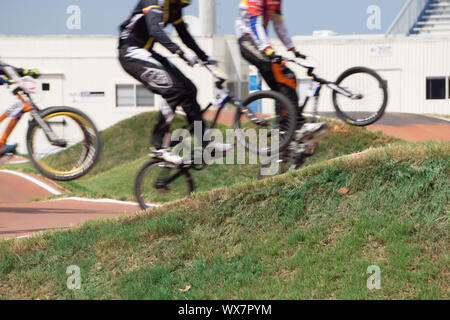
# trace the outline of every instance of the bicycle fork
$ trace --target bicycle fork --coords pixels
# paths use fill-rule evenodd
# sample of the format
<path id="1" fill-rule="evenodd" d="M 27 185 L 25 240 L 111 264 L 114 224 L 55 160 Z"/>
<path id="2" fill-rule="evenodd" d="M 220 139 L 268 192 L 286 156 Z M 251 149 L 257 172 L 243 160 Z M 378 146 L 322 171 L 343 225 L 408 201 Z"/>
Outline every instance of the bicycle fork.
<path id="1" fill-rule="evenodd" d="M 53 131 L 47 123 L 42 118 L 39 113 L 36 109 L 32 109 L 30 113 L 33 118 L 42 129 L 44 132 L 47 138 L 51 143 L 52 145 L 60 147 L 64 147 L 63 148 L 67 146 L 67 142 L 63 139 L 58 139 L 54 132 Z"/>
<path id="2" fill-rule="evenodd" d="M 0 148 L 7 144 L 6 143 L 8 138 L 16 126 L 19 121 L 20 118 L 15 119 L 14 117 L 9 123 L 2 136 L 0 140 Z M 4 114 L 0 116 L 0 123 L 8 117 L 8 115 L 6 111 Z"/>

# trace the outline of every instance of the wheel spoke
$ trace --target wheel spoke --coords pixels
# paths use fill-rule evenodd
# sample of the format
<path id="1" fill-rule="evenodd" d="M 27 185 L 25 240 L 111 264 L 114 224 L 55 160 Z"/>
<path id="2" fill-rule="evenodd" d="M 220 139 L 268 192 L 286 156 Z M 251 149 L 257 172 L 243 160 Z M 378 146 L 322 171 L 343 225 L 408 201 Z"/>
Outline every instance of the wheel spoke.
<path id="1" fill-rule="evenodd" d="M 333 93 L 333 101 L 339 115 L 346 120 L 355 125 L 367 125 L 374 122 L 380 118 L 384 112 L 387 101 L 387 90 L 383 82 L 375 72 L 369 69 L 361 68 L 355 68 L 347 71 L 341 76 L 337 83 L 339 87 L 353 93 L 353 97 L 348 97 L 335 90 Z"/>

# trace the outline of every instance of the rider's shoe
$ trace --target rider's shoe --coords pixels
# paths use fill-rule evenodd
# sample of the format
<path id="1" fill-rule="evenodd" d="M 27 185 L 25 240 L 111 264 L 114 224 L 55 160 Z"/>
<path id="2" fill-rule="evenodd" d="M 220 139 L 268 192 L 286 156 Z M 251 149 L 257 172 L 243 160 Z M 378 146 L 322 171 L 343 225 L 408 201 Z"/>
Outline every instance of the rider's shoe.
<path id="1" fill-rule="evenodd" d="M 172 153 L 167 149 L 160 149 L 150 148 L 150 157 L 161 159 L 167 162 L 178 166 L 181 165 L 191 163 L 191 162 L 177 155 Z M 214 156 L 218 153 L 225 153 L 234 148 L 234 144 L 224 144 L 213 141 L 208 144 L 205 148 L 211 151 L 212 156 Z M 194 160 L 196 156 L 201 157 L 198 159 L 203 159 L 203 150 L 199 147 L 199 152 L 194 152 Z"/>
<path id="2" fill-rule="evenodd" d="M 318 123 L 305 123 L 300 129 L 296 131 L 298 137 L 301 138 L 305 137 L 320 131 L 322 129 L 326 126 L 327 122 L 325 121 Z"/>
<path id="3" fill-rule="evenodd" d="M 167 149 L 158 149 L 152 148 L 150 151 L 150 155 L 155 158 L 161 159 L 169 163 L 171 163 L 177 165 L 181 165 L 184 163 L 184 159 L 181 157 L 177 155 L 173 154 Z"/>
<path id="4" fill-rule="evenodd" d="M 226 156 L 228 151 L 234 148 L 234 144 L 224 144 L 213 141 L 206 146 L 204 150 L 207 150 L 210 154 L 211 157 L 215 159 L 217 158 L 221 158 Z"/>
<path id="5" fill-rule="evenodd" d="M 14 145 L 7 145 L 3 146 L 3 147 L 0 153 L 0 157 L 5 155 L 6 154 L 14 154 L 16 151 L 18 145 L 16 144 L 12 144 Z"/>
<path id="6" fill-rule="evenodd" d="M 212 149 L 216 152 L 221 153 L 225 153 L 234 148 L 234 144 L 224 144 L 213 141 L 209 143 L 206 148 L 211 149 Z"/>

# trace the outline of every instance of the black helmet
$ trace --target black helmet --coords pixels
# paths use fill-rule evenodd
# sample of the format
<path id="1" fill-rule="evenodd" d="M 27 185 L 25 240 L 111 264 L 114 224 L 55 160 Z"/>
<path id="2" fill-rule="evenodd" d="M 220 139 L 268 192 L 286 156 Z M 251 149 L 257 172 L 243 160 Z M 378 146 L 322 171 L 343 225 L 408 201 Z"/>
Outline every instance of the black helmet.
<path id="1" fill-rule="evenodd" d="M 186 7 L 190 5 L 192 1 L 190 0 L 179 0 L 179 2 L 182 8 Z"/>

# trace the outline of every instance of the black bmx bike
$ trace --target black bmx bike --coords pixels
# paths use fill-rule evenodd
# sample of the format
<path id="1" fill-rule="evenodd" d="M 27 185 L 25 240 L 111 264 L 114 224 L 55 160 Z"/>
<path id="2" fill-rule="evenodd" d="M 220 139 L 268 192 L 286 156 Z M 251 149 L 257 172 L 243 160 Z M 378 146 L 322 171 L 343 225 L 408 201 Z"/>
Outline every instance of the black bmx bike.
<path id="1" fill-rule="evenodd" d="M 231 94 L 231 92 L 223 86 L 227 79 L 226 75 L 215 66 L 202 64 L 215 77 L 215 85 L 218 91 L 212 102 L 202 112 L 204 113 L 213 107 L 217 109 L 210 129 L 215 128 L 221 112 L 227 105 L 236 110 L 234 118 L 234 134 L 237 140 L 247 150 L 255 154 L 269 156 L 276 154 L 286 149 L 292 140 L 297 125 L 297 110 L 287 98 L 279 93 L 272 91 L 260 91 L 252 94 L 242 102 Z M 142 209 L 147 209 L 152 203 L 168 201 L 175 195 L 182 196 L 190 195 L 195 189 L 190 170 L 203 170 L 208 166 L 204 163 L 200 164 L 193 162 L 184 163 L 179 166 L 159 158 L 152 157 L 140 170 L 135 181 L 135 195 Z M 250 129 L 254 131 L 253 139 L 246 131 Z M 252 109 L 256 104 L 260 110 Z"/>

